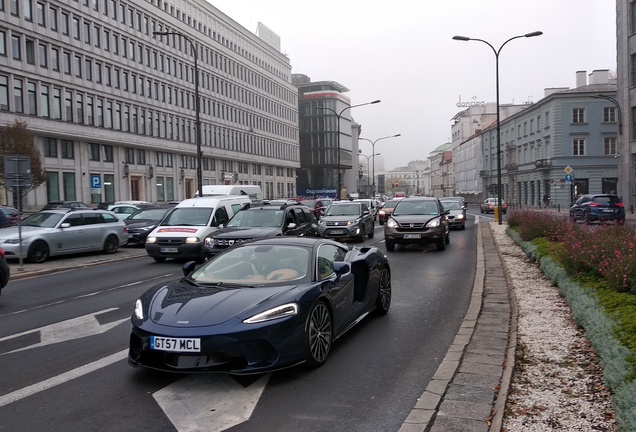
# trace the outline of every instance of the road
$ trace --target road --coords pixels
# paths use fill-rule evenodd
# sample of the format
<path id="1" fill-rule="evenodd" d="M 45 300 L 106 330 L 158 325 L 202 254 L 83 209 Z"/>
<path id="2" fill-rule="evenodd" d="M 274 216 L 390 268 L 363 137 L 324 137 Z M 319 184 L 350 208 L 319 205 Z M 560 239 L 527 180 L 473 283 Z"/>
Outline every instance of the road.
<path id="1" fill-rule="evenodd" d="M 437 252 L 434 246 L 401 248 L 388 254 L 392 268 L 393 302 L 388 316 L 367 319 L 336 343 L 327 363 L 316 371 L 298 367 L 274 373 L 248 377 L 233 377 L 225 375 L 177 375 L 132 368 L 126 362 L 130 320 L 135 299 L 150 286 L 181 276 L 181 264 L 175 262 L 157 263 L 146 257 L 42 276 L 11 281 L 0 298 L 0 431 L 66 431 L 70 430 L 137 431 L 397 431 L 412 409 L 438 367 L 458 330 L 469 303 L 474 278 L 476 254 L 476 217 L 470 215 L 466 230 L 451 232 L 451 243 L 444 252 Z M 384 248 L 382 227 L 376 225 L 376 236 L 364 242 Z"/>

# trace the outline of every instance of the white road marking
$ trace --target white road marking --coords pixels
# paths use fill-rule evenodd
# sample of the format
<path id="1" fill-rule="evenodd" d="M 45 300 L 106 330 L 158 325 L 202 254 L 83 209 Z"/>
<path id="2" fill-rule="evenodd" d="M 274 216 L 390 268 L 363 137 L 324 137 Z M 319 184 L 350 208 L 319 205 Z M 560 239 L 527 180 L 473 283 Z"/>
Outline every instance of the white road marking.
<path id="1" fill-rule="evenodd" d="M 10 404 L 53 387 L 67 382 L 80 377 L 94 371 L 98 370 L 123 359 L 127 358 L 128 354 L 128 348 L 121 351 L 96 361 L 77 368 L 62 374 L 29 386 L 5 395 L 0 396 L 0 407 Z"/>
<path id="2" fill-rule="evenodd" d="M 5 353 L 0 353 L 2 355 L 13 353 L 34 348 L 72 340 L 104 333 L 105 332 L 128 320 L 129 318 L 122 319 L 102 325 L 96 320 L 96 315 L 100 315 L 112 311 L 119 309 L 117 308 L 110 308 L 101 311 L 60 322 L 24 332 L 0 338 L 0 342 L 16 338 L 27 334 L 40 333 L 40 342 Z"/>
<path id="3" fill-rule="evenodd" d="M 220 432 L 239 424 L 249 419 L 271 375 L 267 374 L 247 387 L 243 387 L 230 376 L 213 374 L 209 375 L 192 374 L 156 392 L 152 395 L 179 432 Z"/>

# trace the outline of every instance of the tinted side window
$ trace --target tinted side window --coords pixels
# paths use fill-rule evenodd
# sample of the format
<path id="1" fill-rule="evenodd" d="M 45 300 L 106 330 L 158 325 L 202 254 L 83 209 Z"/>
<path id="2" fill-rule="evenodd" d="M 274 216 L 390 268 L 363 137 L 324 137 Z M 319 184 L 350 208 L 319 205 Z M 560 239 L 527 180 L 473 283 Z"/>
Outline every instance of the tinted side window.
<path id="1" fill-rule="evenodd" d="M 338 247 L 333 245 L 323 245 L 318 249 L 317 264 L 317 270 L 319 281 L 327 278 L 333 274 L 333 261 L 343 261 L 347 251 Z"/>
<path id="2" fill-rule="evenodd" d="M 75 226 L 79 226 L 82 225 L 82 216 L 79 214 L 70 214 L 64 221 L 65 223 L 69 223 L 71 227 Z"/>
<path id="3" fill-rule="evenodd" d="M 86 213 L 82 216 L 84 216 L 84 224 L 87 225 L 98 224 L 102 223 L 102 219 L 99 214 L 95 213 Z"/>
<path id="4" fill-rule="evenodd" d="M 110 214 L 106 213 L 101 213 L 99 214 L 102 220 L 102 222 L 107 223 L 114 223 L 118 222 L 118 219 L 114 216 Z"/>
<path id="5" fill-rule="evenodd" d="M 215 212 L 213 218 L 211 226 L 216 227 L 220 225 L 220 224 L 224 224 L 225 226 L 229 220 L 228 214 L 226 209 L 224 208 L 226 207 L 219 207 Z"/>

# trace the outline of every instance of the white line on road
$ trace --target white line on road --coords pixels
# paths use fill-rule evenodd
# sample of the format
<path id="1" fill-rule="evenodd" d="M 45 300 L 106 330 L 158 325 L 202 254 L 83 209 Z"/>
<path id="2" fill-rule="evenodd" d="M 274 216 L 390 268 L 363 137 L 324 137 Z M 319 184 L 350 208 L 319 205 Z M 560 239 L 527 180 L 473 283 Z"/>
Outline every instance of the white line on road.
<path id="1" fill-rule="evenodd" d="M 53 387 L 67 382 L 110 365 L 127 357 L 128 353 L 128 348 L 121 351 L 96 361 L 77 368 L 62 374 L 29 386 L 5 395 L 0 396 L 0 407 L 7 405 L 43 391 Z"/>

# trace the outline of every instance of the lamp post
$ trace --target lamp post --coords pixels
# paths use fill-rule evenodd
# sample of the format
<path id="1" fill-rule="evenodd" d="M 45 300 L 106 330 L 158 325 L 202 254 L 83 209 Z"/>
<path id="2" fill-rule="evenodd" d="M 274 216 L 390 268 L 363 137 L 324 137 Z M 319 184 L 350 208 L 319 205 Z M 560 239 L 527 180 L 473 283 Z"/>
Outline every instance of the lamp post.
<path id="1" fill-rule="evenodd" d="M 500 130 L 500 110 L 499 87 L 499 55 L 504 46 L 509 42 L 515 39 L 526 37 L 532 37 L 539 36 L 543 34 L 541 31 L 536 31 L 527 34 L 515 36 L 508 39 L 500 46 L 498 50 L 493 47 L 490 43 L 482 39 L 472 38 L 464 36 L 453 36 L 452 40 L 465 41 L 477 41 L 482 42 L 489 46 L 495 55 L 496 63 L 496 98 L 497 120 L 497 143 L 496 147 L 497 159 L 497 186 L 498 224 L 502 226 L 502 194 L 501 153 Z"/>
<path id="2" fill-rule="evenodd" d="M 359 140 L 369 141 L 372 145 L 372 151 L 373 155 L 372 160 L 373 164 L 371 165 L 373 166 L 372 171 L 373 169 L 372 178 L 373 176 L 372 185 L 372 194 L 373 194 L 372 198 L 375 198 L 375 157 L 374 149 L 375 145 L 378 141 L 390 138 L 399 137 L 402 135 L 400 134 L 394 134 L 396 135 L 387 136 L 379 138 L 374 141 L 371 140 L 366 138 L 361 138 L 360 136 Z"/>
<path id="3" fill-rule="evenodd" d="M 200 106 L 199 87 L 198 58 L 198 48 L 191 38 L 182 33 L 174 31 L 154 31 L 152 35 L 159 36 L 175 35 L 181 37 L 187 41 L 190 45 L 193 53 L 193 57 L 195 81 L 195 116 L 196 138 L 196 162 L 197 180 L 198 194 L 201 198 L 203 196 L 202 185 L 202 161 L 201 138 Z"/>
<path id="4" fill-rule="evenodd" d="M 345 111 L 349 109 L 366 105 L 380 103 L 382 100 L 373 100 L 375 101 L 345 107 L 339 112 L 327 107 L 316 107 L 317 109 L 321 109 L 330 111 L 336 116 L 337 122 L 336 151 L 337 150 L 336 160 L 337 172 L 337 187 L 336 198 L 340 198 L 341 191 L 342 187 L 341 182 L 340 154 L 340 120 L 342 115 Z"/>
<path id="5" fill-rule="evenodd" d="M 367 191 L 368 193 L 369 179 L 369 172 L 370 174 L 369 165 L 369 159 L 377 155 L 379 155 L 382 153 L 375 153 L 371 155 L 368 156 L 361 153 L 361 150 L 359 150 L 359 156 L 362 156 L 366 158 L 367 162 Z M 371 198 L 375 198 L 374 194 Z"/>
<path id="6" fill-rule="evenodd" d="M 618 132 L 619 136 L 617 146 L 617 152 L 619 146 L 622 150 L 622 131 L 623 127 L 622 118 L 622 113 L 621 108 L 619 102 L 615 98 L 602 94 L 598 94 L 591 97 L 596 98 L 603 99 L 611 101 L 617 108 L 617 120 Z M 622 194 L 623 190 L 622 173 L 622 159 L 620 159 L 617 164 L 618 170 L 618 175 L 617 188 L 616 193 L 620 196 L 629 196 L 629 187 L 626 194 Z M 618 158 L 622 155 L 619 153 L 615 153 L 613 157 Z"/>

